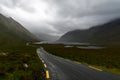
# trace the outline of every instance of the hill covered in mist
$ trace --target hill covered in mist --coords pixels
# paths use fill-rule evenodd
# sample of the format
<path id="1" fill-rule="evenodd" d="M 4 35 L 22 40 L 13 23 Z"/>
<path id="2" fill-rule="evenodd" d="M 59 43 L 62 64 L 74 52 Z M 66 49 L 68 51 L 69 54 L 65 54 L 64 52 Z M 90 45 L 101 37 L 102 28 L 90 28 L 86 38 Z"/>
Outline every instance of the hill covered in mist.
<path id="1" fill-rule="evenodd" d="M 76 30 L 70 31 L 63 35 L 58 41 L 71 42 L 76 42 L 85 43 L 100 44 L 115 45 L 120 45 L 120 19 L 116 19 L 116 20 L 111 21 L 107 23 L 101 25 L 95 26 L 89 29 L 85 30 Z"/>
<path id="2" fill-rule="evenodd" d="M 23 42 L 27 42 L 38 41 L 37 37 L 36 37 L 30 32 L 20 24 L 13 19 L 9 17 L 3 16 L 5 15 L 0 14 L 0 45 L 10 44 L 14 44 Z"/>

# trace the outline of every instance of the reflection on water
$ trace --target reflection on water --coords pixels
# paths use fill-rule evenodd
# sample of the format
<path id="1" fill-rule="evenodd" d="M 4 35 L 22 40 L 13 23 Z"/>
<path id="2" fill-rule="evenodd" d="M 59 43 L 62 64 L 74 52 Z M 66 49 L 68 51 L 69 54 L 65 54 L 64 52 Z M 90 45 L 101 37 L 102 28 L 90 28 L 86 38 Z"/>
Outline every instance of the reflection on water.
<path id="1" fill-rule="evenodd" d="M 67 48 L 74 47 L 84 49 L 102 49 L 107 47 L 101 47 L 94 44 L 87 43 L 83 43 L 73 42 L 52 42 L 48 41 L 44 41 L 42 42 L 36 42 L 33 44 L 61 44 L 66 45 L 63 47 Z"/>
<path id="2" fill-rule="evenodd" d="M 77 48 L 86 49 L 102 49 L 106 47 L 93 46 L 77 46 Z"/>

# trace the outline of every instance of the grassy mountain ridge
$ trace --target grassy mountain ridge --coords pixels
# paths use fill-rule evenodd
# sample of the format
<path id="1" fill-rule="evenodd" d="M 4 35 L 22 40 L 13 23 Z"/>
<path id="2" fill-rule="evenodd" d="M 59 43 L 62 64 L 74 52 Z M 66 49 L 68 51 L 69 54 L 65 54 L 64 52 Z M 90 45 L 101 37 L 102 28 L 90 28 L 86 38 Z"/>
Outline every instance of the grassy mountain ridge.
<path id="1" fill-rule="evenodd" d="M 85 30 L 74 30 L 67 33 L 60 38 L 59 41 L 63 41 L 74 42 L 89 43 L 98 44 L 112 44 L 116 45 L 120 44 L 120 35 L 119 37 L 120 31 L 120 19 L 115 19 L 117 20 L 114 20 L 105 24 L 100 25 L 92 27 L 92 28 Z"/>
<path id="2" fill-rule="evenodd" d="M 20 24 L 13 19 L 11 18 L 6 17 L 1 14 L 0 15 L 0 44 L 3 45 L 1 44 L 6 44 L 18 42 L 22 42 L 33 41 L 37 41 L 37 38 L 31 33 Z"/>
<path id="3" fill-rule="evenodd" d="M 6 17 L 1 14 L 0 15 L 0 80 L 43 80 L 42 69 L 43 71 L 42 64 L 42 63 L 39 58 L 37 54 L 36 53 L 36 48 L 38 47 L 32 46 L 26 46 L 26 42 L 31 42 L 38 41 L 38 39 L 31 33 L 20 24 L 13 19 L 11 18 Z M 26 64 L 27 66 L 27 67 L 25 66 Z"/>

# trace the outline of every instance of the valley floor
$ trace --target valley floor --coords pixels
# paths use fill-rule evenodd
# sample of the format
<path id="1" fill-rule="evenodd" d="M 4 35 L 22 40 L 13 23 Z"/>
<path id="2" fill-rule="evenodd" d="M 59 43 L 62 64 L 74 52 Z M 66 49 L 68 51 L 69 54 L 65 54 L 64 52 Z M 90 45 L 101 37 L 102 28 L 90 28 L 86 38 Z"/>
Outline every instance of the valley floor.
<path id="1" fill-rule="evenodd" d="M 44 45 L 40 45 L 45 48 L 45 50 L 54 55 L 62 57 L 68 59 L 82 63 L 87 65 L 91 65 L 93 66 L 101 69 L 107 71 L 117 74 L 119 74 L 120 76 L 120 48 L 111 48 L 95 49 L 85 49 L 77 48 L 76 46 L 70 47 L 65 47 L 65 45 L 51 45 L 48 44 Z"/>

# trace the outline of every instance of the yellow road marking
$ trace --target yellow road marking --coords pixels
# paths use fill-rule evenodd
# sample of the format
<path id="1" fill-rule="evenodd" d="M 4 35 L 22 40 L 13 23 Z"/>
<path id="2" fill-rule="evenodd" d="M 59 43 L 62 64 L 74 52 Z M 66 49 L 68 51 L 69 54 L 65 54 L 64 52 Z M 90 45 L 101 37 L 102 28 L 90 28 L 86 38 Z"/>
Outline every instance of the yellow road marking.
<path id="1" fill-rule="evenodd" d="M 44 65 L 45 69 L 47 67 L 45 63 Z"/>
<path id="2" fill-rule="evenodd" d="M 96 68 L 92 66 L 88 66 L 91 68 L 99 71 L 103 71 L 103 70 Z"/>
<path id="3" fill-rule="evenodd" d="M 46 72 L 46 78 L 49 79 L 50 77 L 48 69 Z"/>

